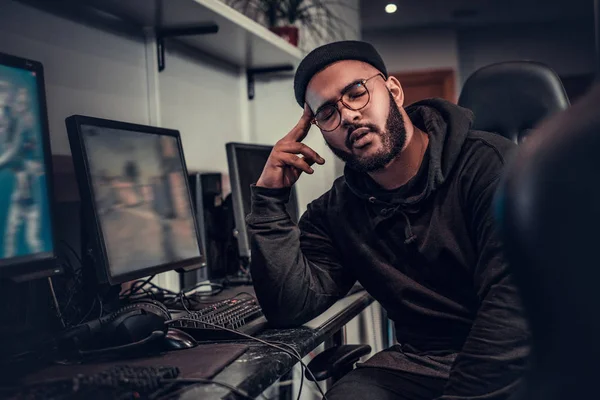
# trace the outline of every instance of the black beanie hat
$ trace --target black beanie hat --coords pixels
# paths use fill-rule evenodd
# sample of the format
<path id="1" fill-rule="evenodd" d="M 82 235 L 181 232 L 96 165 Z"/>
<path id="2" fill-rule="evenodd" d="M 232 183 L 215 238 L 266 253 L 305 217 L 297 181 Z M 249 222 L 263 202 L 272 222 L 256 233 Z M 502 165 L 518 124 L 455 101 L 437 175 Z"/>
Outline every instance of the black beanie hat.
<path id="1" fill-rule="evenodd" d="M 298 67 L 295 74 L 294 85 L 295 96 L 298 103 L 301 107 L 304 107 L 306 90 L 309 83 L 313 76 L 332 63 L 343 60 L 356 60 L 365 62 L 373 66 L 383 73 L 386 78 L 388 77 L 387 70 L 381 57 L 377 51 L 371 44 L 360 41 L 339 41 L 324 45 L 313 50 L 304 58 Z"/>

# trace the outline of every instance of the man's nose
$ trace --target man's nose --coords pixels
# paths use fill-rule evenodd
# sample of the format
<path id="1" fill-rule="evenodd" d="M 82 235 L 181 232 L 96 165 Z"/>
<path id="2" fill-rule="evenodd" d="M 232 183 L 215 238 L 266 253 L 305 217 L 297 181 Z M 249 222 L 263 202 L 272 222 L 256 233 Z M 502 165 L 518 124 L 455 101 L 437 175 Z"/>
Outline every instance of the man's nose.
<path id="1" fill-rule="evenodd" d="M 361 116 L 361 115 L 360 111 L 356 110 L 352 110 L 348 108 L 343 105 L 340 105 L 340 109 L 341 125 L 344 126 L 354 124 L 360 120 Z"/>

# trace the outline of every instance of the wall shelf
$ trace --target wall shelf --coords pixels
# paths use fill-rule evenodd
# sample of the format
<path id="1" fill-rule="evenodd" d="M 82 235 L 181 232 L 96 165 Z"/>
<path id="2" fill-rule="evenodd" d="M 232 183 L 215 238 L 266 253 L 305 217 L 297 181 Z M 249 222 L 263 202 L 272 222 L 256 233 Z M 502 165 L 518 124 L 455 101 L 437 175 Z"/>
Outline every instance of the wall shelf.
<path id="1" fill-rule="evenodd" d="M 268 29 L 217 0 L 78 0 L 76 5 L 80 6 L 84 4 L 100 11 L 115 15 L 124 20 L 142 27 L 153 27 L 157 32 L 168 29 L 191 27 L 208 24 L 215 24 L 219 27 L 217 33 L 205 35 L 187 35 L 178 37 L 177 40 L 227 63 L 246 69 L 260 69 L 287 66 L 295 68 L 303 56 L 303 52 L 268 30 Z"/>

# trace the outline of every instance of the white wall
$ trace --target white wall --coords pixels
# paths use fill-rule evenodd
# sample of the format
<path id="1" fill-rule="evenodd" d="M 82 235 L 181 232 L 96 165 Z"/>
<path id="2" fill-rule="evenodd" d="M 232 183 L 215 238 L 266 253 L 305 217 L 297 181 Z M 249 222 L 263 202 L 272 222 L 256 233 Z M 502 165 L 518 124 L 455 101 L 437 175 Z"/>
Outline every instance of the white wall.
<path id="1" fill-rule="evenodd" d="M 161 125 L 180 130 L 187 164 L 189 170 L 219 172 L 228 175 L 225 143 L 232 141 L 249 141 L 247 122 L 242 109 L 248 107 L 246 89 L 242 82 L 241 71 L 214 61 L 209 62 L 205 59 L 201 62 L 181 51 L 168 50 L 166 54 L 166 69 L 159 74 L 159 89 Z"/>
<path id="2" fill-rule="evenodd" d="M 64 119 L 73 114 L 81 114 L 140 123 L 149 123 L 148 115 L 145 54 L 143 42 L 140 38 L 126 38 L 67 20 L 9 0 L 0 0 L 0 51 L 43 62 L 45 71 L 47 102 L 53 152 L 57 154 L 70 154 Z"/>
<path id="3" fill-rule="evenodd" d="M 572 25 L 556 24 L 514 25 L 509 27 L 499 28 L 481 28 L 465 30 L 459 32 L 458 48 L 463 79 L 479 68 L 497 62 L 519 60 L 529 60 L 542 62 L 550 66 L 560 75 L 573 75 L 589 73 L 594 71 L 594 47 L 593 26 L 591 21 L 587 24 Z"/>

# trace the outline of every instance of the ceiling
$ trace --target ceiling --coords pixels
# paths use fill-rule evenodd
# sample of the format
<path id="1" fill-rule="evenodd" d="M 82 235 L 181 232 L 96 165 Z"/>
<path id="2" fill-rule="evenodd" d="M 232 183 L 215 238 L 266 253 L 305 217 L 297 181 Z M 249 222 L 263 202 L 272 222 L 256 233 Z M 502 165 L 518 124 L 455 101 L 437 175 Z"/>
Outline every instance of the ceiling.
<path id="1" fill-rule="evenodd" d="M 362 32 L 395 29 L 409 29 L 431 27 L 439 27 L 462 28 L 476 26 L 487 26 L 529 23 L 581 22 L 593 24 L 593 0 L 360 0 L 361 24 Z M 384 10 L 385 6 L 390 3 L 397 4 L 397 12 L 388 15 Z"/>

